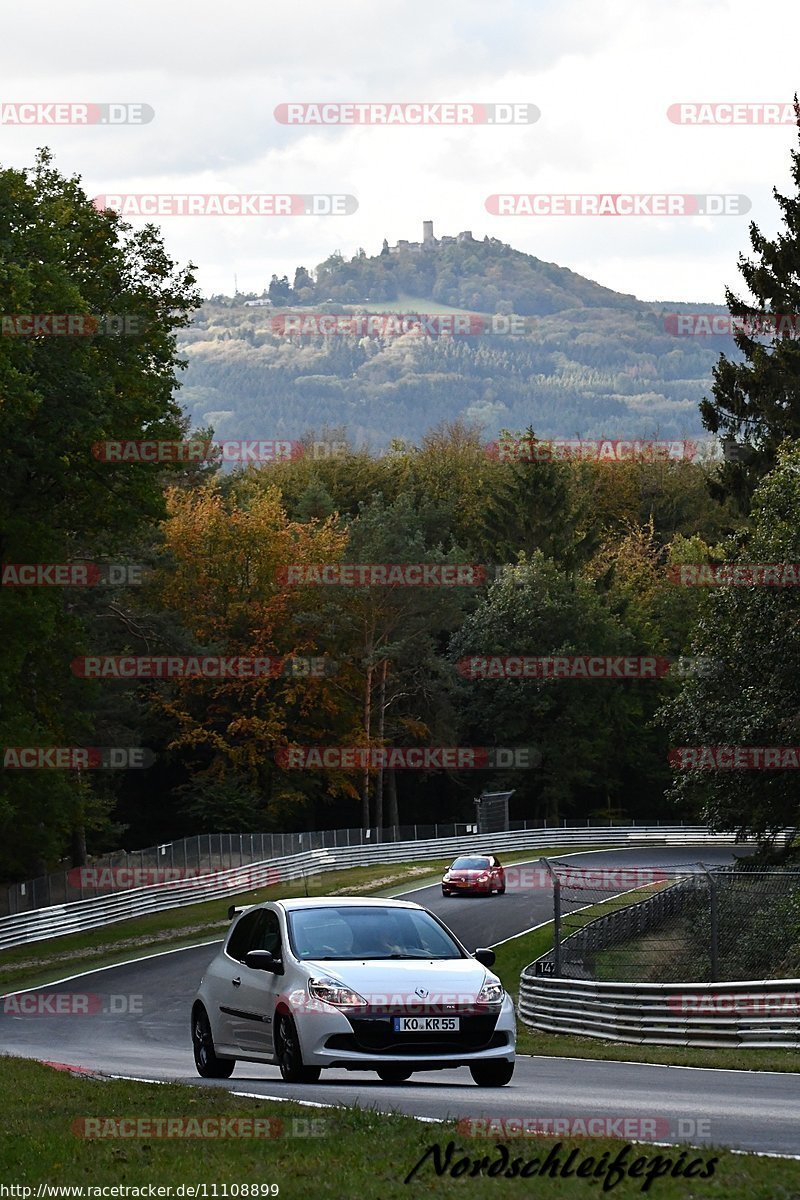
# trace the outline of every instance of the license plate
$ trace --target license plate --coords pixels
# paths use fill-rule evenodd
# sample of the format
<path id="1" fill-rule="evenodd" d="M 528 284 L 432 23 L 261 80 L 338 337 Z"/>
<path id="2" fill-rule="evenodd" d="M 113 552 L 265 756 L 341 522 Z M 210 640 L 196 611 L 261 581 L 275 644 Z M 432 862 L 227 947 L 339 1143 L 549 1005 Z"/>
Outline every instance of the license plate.
<path id="1" fill-rule="evenodd" d="M 460 1019 L 451 1017 L 394 1017 L 393 1022 L 394 1032 L 455 1032 L 460 1030 Z"/>

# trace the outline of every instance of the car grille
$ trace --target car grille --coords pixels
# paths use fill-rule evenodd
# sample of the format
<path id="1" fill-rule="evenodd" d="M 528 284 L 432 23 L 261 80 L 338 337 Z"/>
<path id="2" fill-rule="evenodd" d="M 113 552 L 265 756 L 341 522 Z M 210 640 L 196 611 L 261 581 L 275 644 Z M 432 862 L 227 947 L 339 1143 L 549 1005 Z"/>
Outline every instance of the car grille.
<path id="1" fill-rule="evenodd" d="M 490 1013 L 442 1005 L 426 1011 L 422 1008 L 405 1008 L 387 1009 L 380 1013 L 361 1016 L 347 1015 L 353 1033 L 333 1035 L 326 1044 L 331 1048 L 366 1050 L 383 1054 L 430 1054 L 480 1050 L 504 1043 L 504 1035 L 494 1033 L 500 1011 Z M 435 1031 L 395 1032 L 392 1026 L 392 1016 L 457 1016 L 460 1020 L 460 1030 L 451 1032 Z"/>
<path id="2" fill-rule="evenodd" d="M 411 1055 L 420 1059 L 447 1054 L 469 1053 L 502 1047 L 509 1044 L 508 1035 L 500 1032 L 494 1032 L 487 1043 L 472 1045 L 456 1034 L 420 1034 L 408 1035 L 408 1040 L 399 1045 L 396 1041 L 387 1046 L 376 1046 L 365 1044 L 354 1034 L 336 1034 L 329 1037 L 325 1044 L 328 1049 L 363 1053 L 367 1050 L 377 1058 L 390 1058 L 394 1056 L 407 1057 Z"/>

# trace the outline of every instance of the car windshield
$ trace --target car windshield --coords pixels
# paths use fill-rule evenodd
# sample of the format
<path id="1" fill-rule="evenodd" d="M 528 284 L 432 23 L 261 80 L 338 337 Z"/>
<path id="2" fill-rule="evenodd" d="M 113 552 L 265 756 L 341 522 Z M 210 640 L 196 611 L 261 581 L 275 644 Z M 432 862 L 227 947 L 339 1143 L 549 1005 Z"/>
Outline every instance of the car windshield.
<path id="1" fill-rule="evenodd" d="M 293 952 L 298 959 L 445 959 L 464 958 L 464 953 L 445 929 L 427 912 L 412 909 L 346 906 L 330 906 L 295 910 L 288 913 L 288 932 Z"/>
<path id="2" fill-rule="evenodd" d="M 475 857 L 462 857 L 455 860 L 450 869 L 484 870 L 489 868 L 489 861 L 487 858 Z"/>

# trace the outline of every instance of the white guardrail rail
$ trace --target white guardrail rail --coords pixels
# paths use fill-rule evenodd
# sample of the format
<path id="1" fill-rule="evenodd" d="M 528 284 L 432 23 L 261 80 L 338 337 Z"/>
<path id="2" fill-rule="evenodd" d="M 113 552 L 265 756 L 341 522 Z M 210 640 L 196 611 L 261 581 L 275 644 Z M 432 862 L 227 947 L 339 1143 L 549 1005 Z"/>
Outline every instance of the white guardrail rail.
<path id="1" fill-rule="evenodd" d="M 224 897 L 239 896 L 262 887 L 355 866 L 445 858 L 476 849 L 499 853 L 556 846 L 574 849 L 600 846 L 621 847 L 642 846 L 733 845 L 734 834 L 715 834 L 703 826 L 591 826 L 524 830 L 487 834 L 467 834 L 456 837 L 321 849 L 250 864 L 189 879 L 166 882 L 35 910 L 0 918 L 0 950 L 101 927 L 126 919 Z"/>
<path id="2" fill-rule="evenodd" d="M 535 963 L 522 970 L 517 1013 L 525 1024 L 541 1031 L 601 1038 L 625 1043 L 678 1045 L 708 1047 L 800 1047 L 800 979 L 745 981 L 722 983 L 676 983 L 660 984 L 603 982 L 534 975 Z"/>

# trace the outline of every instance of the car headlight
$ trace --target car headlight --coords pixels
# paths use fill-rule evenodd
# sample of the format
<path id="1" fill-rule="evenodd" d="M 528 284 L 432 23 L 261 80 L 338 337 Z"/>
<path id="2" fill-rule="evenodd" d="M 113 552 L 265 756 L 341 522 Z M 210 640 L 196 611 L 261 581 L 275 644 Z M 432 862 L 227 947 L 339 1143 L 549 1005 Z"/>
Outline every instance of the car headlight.
<path id="1" fill-rule="evenodd" d="M 311 979 L 308 983 L 308 991 L 313 998 L 336 1007 L 366 1007 L 368 1003 L 361 995 L 337 981 L 329 979 Z"/>
<path id="2" fill-rule="evenodd" d="M 501 1007 L 504 996 L 504 988 L 499 982 L 493 979 L 486 978 L 476 1000 L 478 1004 L 494 1007 Z"/>

